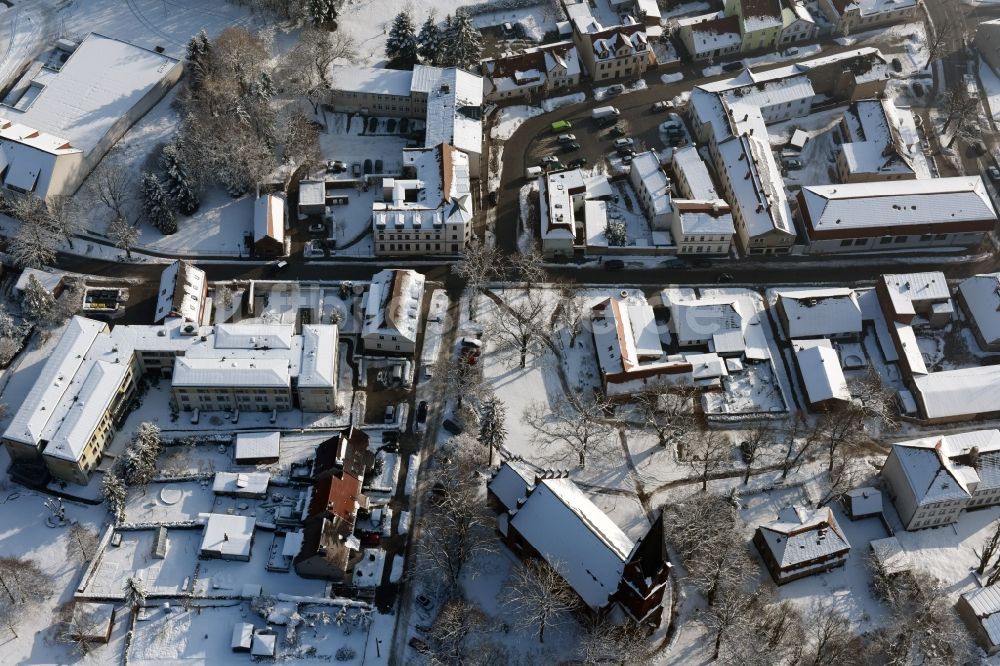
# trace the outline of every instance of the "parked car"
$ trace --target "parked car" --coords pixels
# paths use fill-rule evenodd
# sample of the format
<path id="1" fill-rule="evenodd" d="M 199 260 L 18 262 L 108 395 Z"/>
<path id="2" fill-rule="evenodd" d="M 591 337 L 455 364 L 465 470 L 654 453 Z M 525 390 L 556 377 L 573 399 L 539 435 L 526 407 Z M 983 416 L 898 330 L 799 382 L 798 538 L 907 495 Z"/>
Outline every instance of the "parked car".
<path id="1" fill-rule="evenodd" d="M 799 54 L 799 47 L 793 46 L 784 50 L 783 55 L 787 57 L 792 57 Z"/>
<path id="2" fill-rule="evenodd" d="M 902 72 L 902 64 L 899 58 L 897 57 L 891 59 L 891 65 L 893 70 L 898 73 Z"/>
<path id="3" fill-rule="evenodd" d="M 722 284 L 723 283 L 730 283 L 734 281 L 734 277 L 728 273 L 721 273 L 716 276 L 716 283 Z"/>
<path id="4" fill-rule="evenodd" d="M 309 225 L 308 229 L 310 233 L 319 234 L 326 233 L 327 227 L 325 223 L 316 223 Z"/>
<path id="5" fill-rule="evenodd" d="M 668 120 L 661 123 L 659 127 L 662 132 L 668 133 L 672 131 L 683 130 L 683 122 L 679 119 L 673 118 Z"/>
<path id="6" fill-rule="evenodd" d="M 744 68 L 742 60 L 738 61 L 726 63 L 722 65 L 722 70 L 726 72 L 738 71 Z"/>
<path id="7" fill-rule="evenodd" d="M 489 202 L 492 207 L 498 205 L 499 199 L 498 191 L 494 190 L 489 192 Z"/>
<path id="8" fill-rule="evenodd" d="M 633 154 L 630 149 L 629 151 L 621 156 L 622 162 L 624 166 L 630 164 L 633 158 Z"/>
<path id="9" fill-rule="evenodd" d="M 384 417 L 384 423 L 391 424 L 395 422 L 395 417 L 396 413 L 395 406 L 391 404 L 386 406 Z"/>
<path id="10" fill-rule="evenodd" d="M 576 141 L 575 135 L 570 133 L 566 133 L 564 134 L 560 134 L 557 138 L 557 142 L 561 144 L 570 143 Z"/>
<path id="11" fill-rule="evenodd" d="M 587 159 L 582 157 L 573 160 L 569 162 L 568 166 L 571 168 L 579 168 L 587 164 Z"/>
<path id="12" fill-rule="evenodd" d="M 980 157 L 986 154 L 987 150 L 986 146 L 982 140 L 976 140 L 969 145 L 968 154 L 971 157 Z"/>
<path id="13" fill-rule="evenodd" d="M 783 159 L 783 163 L 787 169 L 802 169 L 802 164 L 801 160 L 793 158 L 787 158 Z"/>
<path id="14" fill-rule="evenodd" d="M 342 173 L 346 171 L 348 167 L 346 163 L 342 161 L 334 161 L 332 160 L 327 162 L 327 167 L 326 169 L 328 173 Z"/>
<path id="15" fill-rule="evenodd" d="M 559 158 L 553 155 L 547 155 L 542 158 L 542 164 L 552 164 L 559 163 Z"/>
<path id="16" fill-rule="evenodd" d="M 611 137 L 623 137 L 627 133 L 625 129 L 620 125 L 616 125 L 609 133 Z"/>
<path id="17" fill-rule="evenodd" d="M 624 269 L 624 261 L 619 259 L 611 259 L 603 263 L 605 268 L 610 271 L 616 271 Z"/>
<path id="18" fill-rule="evenodd" d="M 924 89 L 922 84 L 918 82 L 912 82 L 912 88 L 914 95 L 919 96 L 917 97 L 922 97 L 924 93 Z"/>
<path id="19" fill-rule="evenodd" d="M 626 91 L 624 85 L 620 84 L 615 84 L 607 88 L 606 96 L 615 96 L 621 94 Z"/>
<path id="20" fill-rule="evenodd" d="M 614 148 L 631 148 L 634 144 L 634 140 L 631 138 L 619 138 L 614 141 Z"/>
<path id="21" fill-rule="evenodd" d="M 351 165 L 352 175 L 355 177 L 360 177 L 362 174 L 362 168 L 360 163 L 354 163 Z"/>
<path id="22" fill-rule="evenodd" d="M 688 260 L 692 268 L 707 268 L 711 267 L 712 263 L 710 259 L 703 257 L 697 257 Z"/>
<path id="23" fill-rule="evenodd" d="M 421 593 L 416 595 L 415 600 L 418 605 L 426 611 L 430 611 L 434 606 L 434 601 L 425 594 Z"/>
<path id="24" fill-rule="evenodd" d="M 552 123 L 550 127 L 551 127 L 552 132 L 563 132 L 567 130 L 572 129 L 572 125 L 569 121 L 565 120 L 559 120 Z"/>
<path id="25" fill-rule="evenodd" d="M 571 142 L 573 143 L 563 144 L 563 152 L 574 152 L 580 150 L 581 146 L 578 142 Z"/>
<path id="26" fill-rule="evenodd" d="M 1000 181 L 1000 170 L 995 166 L 990 166 L 987 168 L 987 172 L 989 179 L 996 183 Z"/>
<path id="27" fill-rule="evenodd" d="M 418 406 L 416 414 L 416 422 L 421 430 L 426 421 L 428 414 L 428 405 L 427 401 L 421 401 Z"/>
<path id="28" fill-rule="evenodd" d="M 442 427 L 449 433 L 453 435 L 460 435 L 464 432 L 463 428 L 454 422 L 449 419 L 445 419 L 442 423 Z"/>
<path id="29" fill-rule="evenodd" d="M 653 104 L 651 109 L 653 113 L 664 112 L 669 111 L 673 109 L 673 103 L 666 101 L 658 101 Z"/>
<path id="30" fill-rule="evenodd" d="M 380 159 L 376 159 L 374 165 L 374 173 L 379 174 L 383 174 L 383 161 Z"/>

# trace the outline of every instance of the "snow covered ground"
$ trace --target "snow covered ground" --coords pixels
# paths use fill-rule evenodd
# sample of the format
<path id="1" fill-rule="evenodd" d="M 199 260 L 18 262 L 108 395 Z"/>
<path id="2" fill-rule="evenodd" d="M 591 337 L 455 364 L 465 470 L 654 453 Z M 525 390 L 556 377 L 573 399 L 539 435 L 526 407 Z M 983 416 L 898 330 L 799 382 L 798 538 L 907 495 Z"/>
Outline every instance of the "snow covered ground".
<path id="1" fill-rule="evenodd" d="M 548 98 L 542 101 L 541 106 L 545 112 L 550 112 L 562 107 L 584 102 L 586 99 L 586 94 L 582 92 L 563 96 Z"/>
<path id="2" fill-rule="evenodd" d="M 1000 78 L 984 60 L 980 59 L 979 70 L 979 75 L 982 86 L 986 93 L 986 97 L 985 101 L 988 111 L 994 119 L 1000 118 Z"/>
<path id="3" fill-rule="evenodd" d="M 611 88 L 615 85 L 621 85 L 625 88 L 624 92 L 619 94 L 644 90 L 649 86 L 644 79 L 637 79 L 637 80 L 619 84 L 614 84 L 611 86 L 602 86 L 593 89 L 593 96 L 596 101 L 601 101 L 603 100 L 611 102 L 617 94 L 609 94 Z"/>
<path id="4" fill-rule="evenodd" d="M 541 2 L 539 4 L 516 8 L 502 8 L 477 14 L 473 18 L 473 24 L 479 29 L 511 23 L 520 25 L 526 39 L 538 42 L 542 41 L 546 33 L 556 31 L 558 17 L 549 3 Z"/>
<path id="5" fill-rule="evenodd" d="M 504 141 L 509 139 L 526 120 L 532 117 L 543 114 L 544 110 L 538 107 L 523 105 L 515 105 L 502 108 L 497 116 L 495 124 L 491 132 L 492 139 L 496 141 Z"/>
<path id="6" fill-rule="evenodd" d="M 409 9 L 414 24 L 418 29 L 432 12 L 439 23 L 448 15 L 454 15 L 458 8 L 468 4 L 468 0 L 443 0 L 432 2 L 413 2 L 409 0 L 346 0 L 337 16 L 338 29 L 346 32 L 354 38 L 358 46 L 358 56 L 366 66 L 383 66 L 386 62 L 384 50 L 386 38 L 395 16 L 404 9 Z"/>

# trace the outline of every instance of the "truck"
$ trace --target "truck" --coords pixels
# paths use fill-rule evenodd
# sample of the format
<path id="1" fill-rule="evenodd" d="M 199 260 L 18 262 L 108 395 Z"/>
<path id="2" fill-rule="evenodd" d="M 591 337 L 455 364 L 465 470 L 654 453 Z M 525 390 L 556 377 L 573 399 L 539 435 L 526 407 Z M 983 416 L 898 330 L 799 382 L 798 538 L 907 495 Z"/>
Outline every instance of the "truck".
<path id="1" fill-rule="evenodd" d="M 616 121 L 620 113 L 616 107 L 612 106 L 606 106 L 602 107 L 594 108 L 591 113 L 592 119 L 599 124 L 603 124 Z"/>

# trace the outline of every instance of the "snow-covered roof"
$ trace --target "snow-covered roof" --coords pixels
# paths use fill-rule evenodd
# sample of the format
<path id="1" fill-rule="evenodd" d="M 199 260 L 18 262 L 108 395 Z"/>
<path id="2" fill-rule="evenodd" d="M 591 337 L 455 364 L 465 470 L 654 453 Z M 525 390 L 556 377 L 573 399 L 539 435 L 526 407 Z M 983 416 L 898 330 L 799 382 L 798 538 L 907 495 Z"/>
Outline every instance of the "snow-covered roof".
<path id="1" fill-rule="evenodd" d="M 954 418 L 995 412 L 999 410 L 997 398 L 1000 393 L 1000 366 L 988 365 L 936 372 L 913 378 L 918 393 L 927 419 Z"/>
<path id="2" fill-rule="evenodd" d="M 424 290 L 425 276 L 410 269 L 385 269 L 374 275 L 365 300 L 362 337 L 366 338 L 375 335 L 394 335 L 405 340 L 415 342 L 420 320 L 420 314 Z"/>
<path id="3" fill-rule="evenodd" d="M 200 550 L 220 555 L 221 556 L 250 557 L 252 541 L 255 525 L 255 518 L 250 516 L 233 515 L 212 513 L 207 515 Z"/>
<path id="4" fill-rule="evenodd" d="M 713 200 L 721 198 L 715 189 L 711 176 L 705 163 L 694 146 L 690 145 L 676 149 L 672 156 L 672 166 L 681 182 L 690 190 L 684 193 L 689 198 L 697 200 Z"/>
<path id="5" fill-rule="evenodd" d="M 911 375 L 926 375 L 928 372 L 915 332 L 911 326 L 897 322 L 890 322 L 893 329 L 902 349 L 900 351 L 902 355 L 906 360 Z"/>
<path id="6" fill-rule="evenodd" d="M 294 324 L 253 324 L 239 323 L 237 324 L 218 324 L 215 328 L 215 342 L 214 346 L 218 349 L 291 349 L 294 336 Z"/>
<path id="7" fill-rule="evenodd" d="M 284 243 L 285 233 L 285 201 L 282 197 L 272 194 L 267 194 L 258 197 L 255 203 L 254 218 L 254 242 L 259 241 L 264 238 L 270 238 L 280 243 Z"/>
<path id="8" fill-rule="evenodd" d="M 664 355 L 652 309 L 648 304 L 624 301 L 610 297 L 593 307 L 591 323 L 600 367 L 604 373 L 617 373 L 638 370 L 644 360 L 657 359 Z"/>
<path id="9" fill-rule="evenodd" d="M 796 362 L 803 380 L 805 390 L 810 404 L 817 404 L 828 400 L 851 401 L 851 395 L 836 351 L 831 346 L 821 345 L 796 345 L 794 340 L 793 345 Z"/>
<path id="10" fill-rule="evenodd" d="M 822 337 L 861 333 L 863 329 L 861 309 L 854 290 L 849 288 L 815 288 L 811 289 L 783 290 L 778 293 L 778 299 L 787 319 L 787 335 L 792 338 Z"/>
<path id="11" fill-rule="evenodd" d="M 870 546 L 874 556 L 882 570 L 887 574 L 901 573 L 912 569 L 912 563 L 908 554 L 902 547 L 897 537 L 892 536 L 871 541 Z"/>
<path id="12" fill-rule="evenodd" d="M 978 483 L 980 479 L 977 470 L 956 459 L 968 455 L 973 448 L 978 449 L 981 461 L 983 456 L 1000 452 L 1000 430 L 988 429 L 921 438 L 892 444 L 892 452 L 896 457 L 917 506 L 967 498 L 973 493 L 969 486 L 970 482 Z M 1000 486 L 998 481 L 993 487 Z"/>
<path id="13" fill-rule="evenodd" d="M 507 92 L 537 87 L 542 85 L 548 76 L 555 75 L 559 77 L 571 78 L 580 76 L 581 68 L 576 47 L 572 41 L 568 40 L 526 49 L 518 53 L 501 56 L 495 59 L 482 61 L 488 91 Z"/>
<path id="14" fill-rule="evenodd" d="M 678 29 L 690 31 L 692 44 L 695 56 L 712 52 L 738 48 L 742 41 L 740 31 L 739 20 L 738 16 L 726 16 L 724 10 L 720 12 L 677 19 Z"/>
<path id="15" fill-rule="evenodd" d="M 272 633 L 265 633 L 260 630 L 255 630 L 251 651 L 252 657 L 272 657 L 276 654 L 277 638 L 276 634 Z"/>
<path id="16" fill-rule="evenodd" d="M 53 293 L 59 286 L 64 278 L 65 274 L 60 271 L 54 272 L 31 268 L 25 268 L 19 276 L 14 286 L 14 291 L 21 293 L 26 289 L 31 277 L 34 277 L 47 292 Z"/>
<path id="17" fill-rule="evenodd" d="M 861 516 L 879 513 L 882 511 L 882 495 L 880 490 L 870 486 L 866 486 L 853 489 L 847 492 L 846 495 L 851 501 L 851 512 L 853 516 Z"/>
<path id="18" fill-rule="evenodd" d="M 175 361 L 171 383 L 173 387 L 238 387 L 261 388 L 268 387 L 277 388 L 290 386 L 289 364 L 287 360 L 271 359 L 230 358 L 223 357 L 204 358 L 178 357 Z"/>
<path id="19" fill-rule="evenodd" d="M 721 159 L 721 166 L 727 174 L 733 190 L 733 200 L 730 205 L 741 209 L 749 238 L 759 237 L 775 232 L 794 236 L 791 212 L 781 176 L 764 132 L 763 137 L 744 135 L 722 142 L 718 147 Z"/>
<path id="20" fill-rule="evenodd" d="M 684 359 L 692 366 L 691 372 L 692 378 L 695 383 L 701 383 L 707 380 L 714 380 L 722 377 L 728 375 L 728 370 L 727 365 L 724 359 L 714 352 L 707 353 L 687 353 L 683 354 Z"/>
<path id="21" fill-rule="evenodd" d="M 236 434 L 234 459 L 238 461 L 252 459 L 278 459 L 280 452 L 280 432 L 241 432 Z"/>
<path id="22" fill-rule="evenodd" d="M 252 624 L 243 622 L 234 623 L 231 641 L 231 650 L 241 649 L 246 651 L 250 650 L 252 643 L 254 627 Z"/>
<path id="23" fill-rule="evenodd" d="M 177 260 L 162 271 L 154 321 L 161 321 L 169 316 L 178 316 L 189 322 L 199 323 L 200 315 L 204 306 L 203 298 L 206 282 L 206 275 L 204 271 L 183 260 Z"/>
<path id="24" fill-rule="evenodd" d="M 128 363 L 110 363 L 102 361 L 85 361 L 79 372 L 69 380 L 70 388 L 56 408 L 56 414 L 60 415 L 56 429 L 49 438 L 49 442 L 44 451 L 45 455 L 76 462 L 80 459 L 98 426 L 119 394 L 119 390 L 129 370 Z"/>
<path id="25" fill-rule="evenodd" d="M 380 95 L 390 95 L 402 97 L 408 97 L 411 93 L 414 72 L 409 70 L 399 70 L 358 66 L 352 65 L 336 65 L 331 67 L 331 79 L 336 90 L 352 91 Z"/>
<path id="26" fill-rule="evenodd" d="M 742 332 L 743 318 L 738 299 L 715 298 L 715 299 L 675 300 L 670 303 L 671 318 L 670 325 L 677 337 L 678 344 L 682 347 L 700 343 L 734 331 Z"/>
<path id="27" fill-rule="evenodd" d="M 644 191 L 651 208 L 651 214 L 655 216 L 671 212 L 670 183 L 661 167 L 659 159 L 655 151 L 650 150 L 635 155 L 631 163 L 630 172 L 630 179 L 634 186 Z"/>
<path id="28" fill-rule="evenodd" d="M 1000 590 L 993 586 L 988 586 L 965 592 L 960 596 L 967 602 L 986 633 L 991 645 L 1000 645 Z"/>
<path id="29" fill-rule="evenodd" d="M 961 224 L 961 229 L 967 231 L 990 231 L 997 217 L 981 176 L 970 177 L 959 177 L 803 186 L 800 195 L 804 204 L 806 221 L 811 231 L 882 235 L 887 228 L 900 227 Z"/>
<path id="30" fill-rule="evenodd" d="M 180 65 L 179 61 L 166 55 L 96 33 L 89 33 L 68 57 L 58 71 L 46 67 L 32 68 L 14 88 L 25 92 L 15 101 L 9 94 L 0 113 L 0 125 L 14 124 L 0 134 L 4 140 L 19 141 L 13 134 L 20 134 L 25 144 L 44 151 L 59 153 L 78 149 L 88 154 L 100 145 L 105 136 L 156 86 Z M 17 126 L 25 126 L 42 133 L 36 136 L 16 131 Z M 47 136 L 50 140 L 47 146 L 43 142 Z"/>
<path id="31" fill-rule="evenodd" d="M 534 475 L 526 465 L 518 461 L 509 460 L 504 462 L 494 474 L 488 484 L 488 488 L 497 498 L 507 511 L 513 511 L 517 509 L 517 501 L 527 497 L 528 491 L 534 484 Z"/>
<path id="32" fill-rule="evenodd" d="M 456 67 L 440 68 L 417 64 L 414 68 L 410 92 L 421 92 L 427 95 L 425 138 L 425 147 L 434 147 L 442 143 L 450 144 L 467 153 L 478 155 L 483 148 L 481 110 L 483 102 L 483 78 Z"/>
<path id="33" fill-rule="evenodd" d="M 884 287 L 889 296 L 891 310 L 890 315 L 897 316 L 911 316 L 917 313 L 913 303 L 947 302 L 951 299 L 951 293 L 945 275 L 938 271 L 901 274 L 884 274 L 881 279 Z"/>
<path id="34" fill-rule="evenodd" d="M 320 181 L 302 180 L 299 184 L 298 204 L 300 208 L 303 206 L 324 206 L 326 199 L 326 185 L 324 181 Z"/>
<path id="35" fill-rule="evenodd" d="M 576 238 L 573 197 L 586 196 L 586 184 L 584 176 L 580 168 L 547 173 L 541 184 L 541 195 L 543 203 L 540 210 L 541 224 L 541 233 L 543 240 L 572 239 Z"/>
<path id="36" fill-rule="evenodd" d="M 862 17 L 870 17 L 881 13 L 896 12 L 914 8 L 917 4 L 917 0 L 833 0 L 830 4 L 837 11 L 842 14 L 850 12 L 855 12 Z"/>
<path id="37" fill-rule="evenodd" d="M 377 230 L 388 229 L 394 231 L 434 228 L 446 224 L 468 223 L 473 218 L 469 163 L 468 155 L 446 144 L 441 144 L 432 148 L 403 149 L 403 165 L 413 169 L 413 178 L 383 178 L 383 201 L 376 200 L 373 204 L 373 224 Z"/>
<path id="38" fill-rule="evenodd" d="M 870 99 L 857 101 L 845 112 L 842 123 L 847 129 L 847 136 L 842 146 L 848 171 L 854 173 L 888 174 L 903 175 L 915 173 L 915 161 L 920 153 L 920 140 L 912 113 L 908 108 L 898 108 L 891 99 Z"/>
<path id="39" fill-rule="evenodd" d="M 217 494 L 256 495 L 262 495 L 266 494 L 271 475 L 266 472 L 217 472 L 214 477 L 213 484 L 213 492 Z"/>
<path id="40" fill-rule="evenodd" d="M 831 509 L 827 507 L 812 509 L 801 507 L 786 507 L 780 511 L 776 520 L 759 526 L 760 533 L 780 568 L 794 567 L 798 564 L 815 560 L 834 557 L 845 553 L 850 550 L 850 545 L 836 520 Z"/>
<path id="41" fill-rule="evenodd" d="M 731 235 L 735 233 L 731 211 L 729 206 L 723 199 L 711 200 L 697 200 L 675 199 L 672 204 L 677 212 L 681 235 L 688 235 L 706 234 L 711 235 Z"/>
<path id="42" fill-rule="evenodd" d="M 607 605 L 611 596 L 618 590 L 625 564 L 634 547 L 633 541 L 569 479 L 544 479 L 532 491 L 522 506 L 510 520 L 511 526 L 554 568 L 591 608 L 601 608 Z"/>
<path id="43" fill-rule="evenodd" d="M 58 409 L 65 395 L 79 395 L 83 380 L 73 382 L 84 363 L 84 357 L 91 348 L 98 337 L 107 327 L 104 323 L 76 315 L 70 321 L 59 340 L 50 352 L 38 377 L 28 394 L 24 397 L 4 434 L 4 438 L 34 446 L 43 440 L 49 440 L 65 414 Z"/>
<path id="44" fill-rule="evenodd" d="M 299 368 L 297 386 L 301 388 L 327 388 L 336 386 L 336 369 L 338 338 L 338 327 L 334 325 L 321 325 L 311 324 L 302 326 L 302 358 Z"/>
<path id="45" fill-rule="evenodd" d="M 1000 341 L 1000 273 L 990 273 L 975 276 L 965 279 L 959 284 L 958 289 L 974 323 L 984 341 L 989 345 Z"/>

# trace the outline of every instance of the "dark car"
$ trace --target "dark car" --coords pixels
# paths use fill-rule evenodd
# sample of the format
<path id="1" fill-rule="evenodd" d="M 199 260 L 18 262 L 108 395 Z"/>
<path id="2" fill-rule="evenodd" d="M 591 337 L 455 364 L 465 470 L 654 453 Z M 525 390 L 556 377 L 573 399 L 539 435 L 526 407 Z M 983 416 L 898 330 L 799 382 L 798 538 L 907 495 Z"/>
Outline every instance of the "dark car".
<path id="1" fill-rule="evenodd" d="M 427 417 L 428 413 L 428 405 L 427 401 L 421 401 L 418 406 L 416 417 L 417 423 L 422 423 L 426 422 Z"/>
<path id="2" fill-rule="evenodd" d="M 463 428 L 454 422 L 449 419 L 445 419 L 442 424 L 442 427 L 449 433 L 453 435 L 460 435 L 464 432 Z"/>
<path id="3" fill-rule="evenodd" d="M 498 205 L 499 200 L 499 196 L 498 191 L 494 190 L 489 192 L 489 202 L 492 207 Z"/>
<path id="4" fill-rule="evenodd" d="M 571 168 L 578 168 L 583 166 L 587 164 L 587 159 L 582 157 L 573 160 L 569 162 L 568 166 Z"/>
<path id="5" fill-rule="evenodd" d="M 571 142 L 573 143 L 564 144 L 562 148 L 563 152 L 574 152 L 580 150 L 581 146 L 578 142 Z"/>
<path id="6" fill-rule="evenodd" d="M 742 61 L 733 62 L 722 64 L 722 70 L 727 72 L 736 71 L 743 69 L 744 65 Z"/>
<path id="7" fill-rule="evenodd" d="M 374 532 L 366 531 L 368 532 L 363 532 L 360 539 L 361 545 L 368 547 L 378 547 L 381 539 L 381 534 L 378 532 Z"/>
<path id="8" fill-rule="evenodd" d="M 914 82 L 912 85 L 912 89 L 914 94 L 919 97 L 922 97 L 924 93 L 924 89 L 922 84 L 918 82 Z"/>
<path id="9" fill-rule="evenodd" d="M 728 273 L 721 273 L 716 276 L 716 283 L 730 283 L 734 281 L 734 277 Z"/>
<path id="10" fill-rule="evenodd" d="M 697 257 L 699 258 L 688 259 L 688 261 L 693 268 L 707 268 L 711 267 L 712 263 L 710 259 L 703 257 Z"/>
<path id="11" fill-rule="evenodd" d="M 363 171 L 365 175 L 371 174 L 373 167 L 373 163 L 371 159 L 365 159 L 363 165 Z"/>
<path id="12" fill-rule="evenodd" d="M 902 72 L 902 64 L 899 58 L 892 58 L 891 65 L 894 71 L 898 73 Z"/>
<path id="13" fill-rule="evenodd" d="M 613 271 L 622 270 L 624 267 L 624 261 L 619 259 L 612 259 L 605 262 L 604 261 L 604 265 L 607 270 Z"/>
<path id="14" fill-rule="evenodd" d="M 374 166 L 374 173 L 379 174 L 383 173 L 383 161 L 380 159 L 376 159 Z"/>
<path id="15" fill-rule="evenodd" d="M 986 146 L 980 139 L 971 143 L 968 149 L 967 154 L 968 157 L 980 157 L 986 154 L 987 150 Z"/>
<path id="16" fill-rule="evenodd" d="M 615 137 L 624 137 L 627 133 L 625 129 L 620 125 L 616 125 L 610 132 L 610 136 Z"/>

